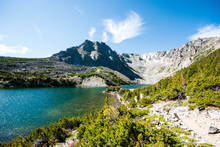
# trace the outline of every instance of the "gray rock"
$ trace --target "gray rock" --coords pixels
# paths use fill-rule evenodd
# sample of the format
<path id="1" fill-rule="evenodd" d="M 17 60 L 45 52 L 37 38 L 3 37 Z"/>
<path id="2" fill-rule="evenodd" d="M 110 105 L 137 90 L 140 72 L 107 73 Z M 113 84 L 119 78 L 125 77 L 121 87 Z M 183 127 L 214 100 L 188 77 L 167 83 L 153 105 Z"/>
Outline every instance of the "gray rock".
<path id="1" fill-rule="evenodd" d="M 181 120 L 180 119 L 177 113 L 174 113 L 175 118 L 177 118 L 177 120 Z"/>
<path id="2" fill-rule="evenodd" d="M 93 76 L 83 79 L 81 86 L 82 84 L 82 87 L 104 87 L 108 85 L 105 83 L 105 80 L 99 77 L 95 76 Z"/>
<path id="3" fill-rule="evenodd" d="M 210 126 L 208 132 L 208 134 L 215 134 L 220 133 L 220 129 L 216 128 L 217 127 Z"/>
<path id="4" fill-rule="evenodd" d="M 199 108 L 198 106 L 198 110 L 201 111 L 205 110 L 205 107 L 200 106 Z"/>
<path id="5" fill-rule="evenodd" d="M 145 121 L 146 119 L 146 117 L 144 117 L 141 119 Z"/>

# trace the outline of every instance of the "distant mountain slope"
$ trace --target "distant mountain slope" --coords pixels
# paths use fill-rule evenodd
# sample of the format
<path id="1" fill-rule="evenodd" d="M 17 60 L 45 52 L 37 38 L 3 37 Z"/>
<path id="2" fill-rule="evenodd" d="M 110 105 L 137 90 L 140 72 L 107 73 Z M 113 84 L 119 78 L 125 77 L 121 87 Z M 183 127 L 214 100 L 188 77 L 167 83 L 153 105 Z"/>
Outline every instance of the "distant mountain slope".
<path id="1" fill-rule="evenodd" d="M 114 51 L 103 42 L 94 42 L 87 40 L 83 43 L 81 45 L 69 48 L 65 51 L 57 53 L 48 58 L 33 59 L 23 58 L 0 57 L 0 87 L 6 88 L 15 87 L 25 87 L 66 86 L 94 85 L 92 86 L 118 85 L 127 83 L 131 83 L 131 80 L 148 84 L 154 83 L 165 77 L 172 75 L 181 69 L 188 66 L 196 61 L 200 58 L 208 55 L 220 47 L 220 38 L 206 38 L 188 42 L 182 47 L 167 51 L 163 51 L 144 54 L 123 54 L 121 55 Z M 95 83 L 91 81 L 100 81 Z M 82 79 L 86 76 L 86 79 Z M 101 68 L 103 69 L 100 73 Z"/>
<path id="2" fill-rule="evenodd" d="M 69 86 L 73 87 L 77 86 L 88 87 L 92 87 L 109 86 L 127 84 L 131 81 L 125 76 L 117 72 L 107 68 L 101 67 L 92 67 L 72 65 L 67 63 L 54 61 L 47 58 L 42 58 L 38 59 L 34 58 L 30 59 L 31 58 L 22 58 L 4 57 L 0 57 L 0 88 L 13 88 L 24 87 L 22 88 L 29 87 L 58 87 Z"/>
<path id="3" fill-rule="evenodd" d="M 52 55 L 51 59 L 58 61 L 64 62 L 69 64 L 78 65 L 82 66 L 82 65 L 86 66 L 95 67 L 100 66 L 107 67 L 113 70 L 115 70 L 123 74 L 133 80 L 136 78 L 141 78 L 139 75 L 134 72 L 132 68 L 131 68 L 122 60 L 121 59 L 119 55 L 103 42 L 94 42 L 87 40 L 85 42 L 78 46 L 73 47 L 69 48 L 65 51 L 62 51 L 53 55 Z"/>
<path id="4" fill-rule="evenodd" d="M 191 41 L 185 44 L 181 48 L 177 48 L 167 51 L 162 51 L 143 54 L 122 54 L 121 57 L 130 67 L 137 71 L 137 73 L 144 79 L 140 82 L 146 83 L 150 83 L 148 84 L 154 83 L 165 77 L 169 76 L 173 74 L 177 71 L 183 68 L 188 66 L 198 59 L 199 57 L 208 55 L 208 54 L 217 49 L 220 48 L 220 38 L 218 37 L 214 37 L 212 38 L 207 38 L 195 40 L 196 41 Z"/>
<path id="5" fill-rule="evenodd" d="M 163 79 L 156 83 L 147 87 L 137 88 L 132 91 L 128 91 L 122 92 L 124 94 L 123 98 L 130 101 L 134 105 L 139 105 L 143 107 L 149 104 L 151 104 L 159 100 L 171 100 L 184 99 L 189 98 L 188 102 L 194 106 L 211 106 L 220 107 L 220 48 L 206 57 L 203 57 L 189 66 L 179 71 L 174 75 Z M 135 101 L 135 97 L 137 97 L 138 101 Z"/>

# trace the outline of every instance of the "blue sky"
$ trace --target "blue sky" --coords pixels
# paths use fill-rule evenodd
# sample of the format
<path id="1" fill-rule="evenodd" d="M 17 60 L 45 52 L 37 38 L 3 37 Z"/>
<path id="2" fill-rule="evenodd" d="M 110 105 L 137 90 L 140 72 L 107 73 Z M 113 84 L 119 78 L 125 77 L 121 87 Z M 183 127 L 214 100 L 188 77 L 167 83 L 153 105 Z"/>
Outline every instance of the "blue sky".
<path id="1" fill-rule="evenodd" d="M 120 53 L 124 52 L 135 53 L 144 53 L 161 50 L 166 50 L 180 47 L 186 42 L 201 37 L 205 37 L 220 36 L 220 1 L 216 0 L 185 0 L 183 1 L 177 0 L 101 0 L 0 0 L 0 56 L 35 57 L 45 57 L 69 47 L 79 45 L 86 39 L 97 41 L 105 41 L 113 49 Z"/>

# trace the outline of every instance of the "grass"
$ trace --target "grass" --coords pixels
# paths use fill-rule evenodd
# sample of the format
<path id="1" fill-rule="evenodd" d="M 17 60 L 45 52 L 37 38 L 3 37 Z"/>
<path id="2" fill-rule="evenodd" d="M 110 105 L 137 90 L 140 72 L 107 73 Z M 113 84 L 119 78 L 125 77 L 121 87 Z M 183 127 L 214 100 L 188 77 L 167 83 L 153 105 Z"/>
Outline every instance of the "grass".
<path id="1" fill-rule="evenodd" d="M 45 58 L 21 58 L 7 57 L 0 57 L 0 63 L 9 64 L 14 64 L 25 63 L 37 61 L 46 61 L 49 59 Z"/>

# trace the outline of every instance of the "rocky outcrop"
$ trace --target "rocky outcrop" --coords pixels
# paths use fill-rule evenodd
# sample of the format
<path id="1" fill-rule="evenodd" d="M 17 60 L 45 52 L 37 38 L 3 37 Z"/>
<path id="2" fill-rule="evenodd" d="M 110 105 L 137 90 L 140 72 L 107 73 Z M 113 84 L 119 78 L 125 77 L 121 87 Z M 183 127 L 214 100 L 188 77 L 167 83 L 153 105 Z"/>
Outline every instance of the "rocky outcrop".
<path id="1" fill-rule="evenodd" d="M 199 58 L 203 56 L 206 56 L 213 51 L 219 48 L 220 48 L 220 39 L 219 37 L 215 37 L 213 38 L 206 38 L 200 39 L 193 41 L 191 41 L 183 45 L 183 47 L 179 48 L 171 49 L 173 50 L 155 52 L 143 54 L 121 54 L 121 58 L 142 77 L 143 77 L 144 80 L 140 80 L 140 82 L 150 84 L 154 83 L 165 77 L 169 76 L 173 74 L 177 71 L 188 66 L 198 59 Z"/>
<path id="2" fill-rule="evenodd" d="M 181 137 L 188 137 L 197 141 L 193 141 L 199 144 L 207 143 L 217 147 L 220 146 L 220 129 L 219 131 L 220 125 L 220 110 L 219 108 L 209 107 L 208 109 L 204 109 L 201 111 L 199 110 L 200 108 L 191 109 L 187 104 L 187 100 L 163 101 L 158 101 L 146 107 L 141 107 L 138 105 L 135 107 L 131 108 L 129 107 L 129 103 L 128 101 L 124 101 L 122 96 L 119 95 L 118 92 L 111 92 L 110 94 L 114 96 L 114 98 L 120 102 L 120 105 L 125 105 L 129 110 L 134 109 L 145 110 L 149 110 L 149 111 L 148 115 L 144 115 L 143 117 L 138 118 L 140 122 L 141 121 L 148 121 L 149 123 L 149 119 L 150 117 L 154 118 L 150 121 L 151 124 L 155 124 L 157 128 L 162 128 L 160 127 L 164 124 L 168 124 L 167 127 L 170 128 L 176 129 L 177 128 L 183 130 L 187 132 L 186 134 L 182 134 Z M 191 141 L 187 139 L 183 141 L 186 142 L 191 142 Z"/>
<path id="3" fill-rule="evenodd" d="M 135 73 L 131 67 L 130 67 L 122 60 L 121 59 L 119 55 L 103 42 L 94 42 L 87 40 L 85 42 L 78 46 L 76 46 L 69 48 L 65 51 L 62 51 L 58 53 L 51 56 L 50 59 L 57 61 L 65 62 L 66 63 L 81 66 L 85 66 L 94 67 L 101 66 L 106 67 L 119 72 L 123 74 L 133 80 L 136 78 L 142 78 L 137 74 Z"/>
<path id="4" fill-rule="evenodd" d="M 152 106 L 150 109 L 150 114 L 160 116 L 162 115 L 166 121 L 170 122 L 170 123 L 172 127 L 177 127 L 185 130 L 191 132 L 191 134 L 189 137 L 196 139 L 199 143 L 206 143 L 211 144 L 215 146 L 220 146 L 220 139 L 219 141 L 220 136 L 219 132 L 220 130 L 218 129 L 220 126 L 220 119 L 217 118 L 219 117 L 215 117 L 220 115 L 220 109 L 216 110 L 212 108 L 208 108 L 211 110 L 207 110 L 199 111 L 199 109 L 190 110 L 188 105 L 187 107 L 187 105 L 182 106 L 180 102 L 174 101 L 160 101 L 160 102 L 152 104 Z M 183 104 L 187 101 L 183 100 Z M 213 111 L 215 115 L 211 115 L 213 114 Z"/>
<path id="5" fill-rule="evenodd" d="M 104 87 L 108 86 L 105 82 L 105 80 L 99 77 L 95 76 L 93 76 L 83 79 L 82 84 L 81 83 L 82 87 Z"/>
<path id="6" fill-rule="evenodd" d="M 210 134 L 215 134 L 220 133 L 220 129 L 216 128 L 217 127 L 210 126 L 208 132 Z"/>

